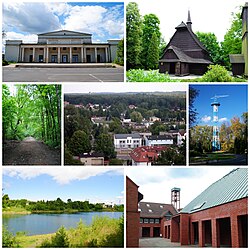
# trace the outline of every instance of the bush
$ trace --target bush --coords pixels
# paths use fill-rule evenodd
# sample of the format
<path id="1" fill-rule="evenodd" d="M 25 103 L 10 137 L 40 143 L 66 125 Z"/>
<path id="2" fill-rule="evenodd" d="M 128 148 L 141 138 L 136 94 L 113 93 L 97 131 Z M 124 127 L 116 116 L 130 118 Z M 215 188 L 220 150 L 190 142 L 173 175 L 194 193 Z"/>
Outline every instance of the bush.
<path id="1" fill-rule="evenodd" d="M 225 67 L 220 65 L 210 65 L 208 68 L 208 70 L 200 79 L 201 82 L 233 82 L 234 80 L 234 78 L 229 75 L 229 73 Z"/>
<path id="2" fill-rule="evenodd" d="M 3 59 L 2 63 L 2 67 L 3 66 L 9 65 L 8 61 L 7 61 Z"/>
<path id="3" fill-rule="evenodd" d="M 18 245 L 16 239 L 11 232 L 10 233 L 5 225 L 3 225 L 2 230 L 2 246 L 3 248 L 18 247 Z"/>
<path id="4" fill-rule="evenodd" d="M 140 69 L 132 69 L 128 71 L 127 72 L 127 82 L 175 82 L 175 80 L 171 80 L 168 74 L 163 74 L 158 72 L 158 70 L 153 70 L 147 71 Z"/>

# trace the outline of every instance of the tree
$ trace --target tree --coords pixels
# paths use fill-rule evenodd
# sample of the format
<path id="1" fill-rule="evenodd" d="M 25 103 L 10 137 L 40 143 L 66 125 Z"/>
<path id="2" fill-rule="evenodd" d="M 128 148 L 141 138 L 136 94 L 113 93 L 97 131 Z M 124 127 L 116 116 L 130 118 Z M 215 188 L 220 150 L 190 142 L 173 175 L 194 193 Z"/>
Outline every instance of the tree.
<path id="1" fill-rule="evenodd" d="M 70 140 L 67 146 L 68 146 L 68 148 L 73 155 L 77 156 L 84 153 L 89 153 L 91 150 L 91 144 L 89 138 L 89 137 L 84 131 L 78 130 L 79 131 L 75 131 Z"/>
<path id="2" fill-rule="evenodd" d="M 190 86 L 189 91 L 189 123 L 191 128 L 194 124 L 195 124 L 197 120 L 197 116 L 198 114 L 194 106 L 194 102 L 196 97 L 198 96 L 199 92 L 194 88 Z"/>
<path id="3" fill-rule="evenodd" d="M 117 53 L 116 57 L 115 62 L 120 65 L 124 65 L 124 38 L 120 40 L 117 47 Z"/>
<path id="4" fill-rule="evenodd" d="M 214 33 L 208 32 L 210 33 L 197 32 L 196 34 L 198 38 L 202 43 L 205 47 L 209 53 L 210 56 L 214 64 L 219 64 L 223 63 L 222 60 L 222 53 L 220 45 L 218 41 L 217 42 L 217 38 Z"/>
<path id="5" fill-rule="evenodd" d="M 242 43 L 242 28 L 241 11 L 240 11 L 236 13 L 232 13 L 232 21 L 231 26 L 228 30 L 224 37 L 224 41 L 221 43 L 223 58 L 224 63 L 225 61 L 225 65 L 229 70 L 231 67 L 229 60 L 229 54 L 239 54 L 241 53 Z"/>
<path id="6" fill-rule="evenodd" d="M 126 8 L 126 33 L 127 37 L 126 42 L 127 58 L 127 70 L 131 69 L 132 68 L 137 68 L 140 66 L 141 60 L 140 62 L 141 46 L 142 26 L 142 20 L 139 12 L 138 5 L 138 4 L 134 2 L 129 2 Z"/>
<path id="7" fill-rule="evenodd" d="M 95 150 L 97 152 L 103 153 L 105 157 L 105 158 L 112 159 L 110 158 L 115 158 L 116 156 L 115 150 L 112 138 L 111 137 L 109 134 L 101 134 L 96 141 Z"/>
<path id="8" fill-rule="evenodd" d="M 159 24 L 160 26 L 160 21 L 158 17 L 154 14 L 149 14 L 144 16 L 143 20 L 142 33 L 143 31 L 142 40 L 142 45 L 141 62 L 144 69 L 154 69 L 158 68 L 159 54 L 159 49 L 161 34 Z"/>
<path id="9" fill-rule="evenodd" d="M 156 69 L 158 68 L 159 60 L 159 42 L 157 37 L 156 34 L 157 33 L 153 33 L 152 37 L 149 43 L 148 51 L 149 53 L 147 59 L 147 68 L 150 69 Z"/>
<path id="10" fill-rule="evenodd" d="M 137 111 L 133 111 L 130 115 L 131 120 L 134 122 L 141 123 L 143 118 L 142 114 L 141 113 Z"/>

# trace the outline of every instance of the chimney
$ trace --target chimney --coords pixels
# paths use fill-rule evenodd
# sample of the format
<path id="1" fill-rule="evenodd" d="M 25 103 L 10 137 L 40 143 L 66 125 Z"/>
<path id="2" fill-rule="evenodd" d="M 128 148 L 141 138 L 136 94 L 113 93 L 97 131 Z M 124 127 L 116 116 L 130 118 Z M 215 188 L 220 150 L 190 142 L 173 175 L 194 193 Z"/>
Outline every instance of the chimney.
<path id="1" fill-rule="evenodd" d="M 188 10 L 188 16 L 187 23 L 186 23 L 188 28 L 191 30 L 192 30 L 192 25 L 190 13 L 190 10 Z"/>

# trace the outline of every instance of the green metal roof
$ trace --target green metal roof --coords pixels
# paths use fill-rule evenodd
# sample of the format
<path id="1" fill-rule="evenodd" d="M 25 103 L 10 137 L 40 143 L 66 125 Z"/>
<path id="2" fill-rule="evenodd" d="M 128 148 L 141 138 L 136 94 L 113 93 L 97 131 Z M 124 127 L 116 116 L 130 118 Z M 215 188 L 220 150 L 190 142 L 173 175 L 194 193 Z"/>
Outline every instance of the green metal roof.
<path id="1" fill-rule="evenodd" d="M 248 197 L 248 168 L 239 168 L 233 170 L 223 177 L 211 185 L 209 187 L 182 209 L 181 213 L 193 213 L 207 209 L 213 207 L 237 200 Z"/>

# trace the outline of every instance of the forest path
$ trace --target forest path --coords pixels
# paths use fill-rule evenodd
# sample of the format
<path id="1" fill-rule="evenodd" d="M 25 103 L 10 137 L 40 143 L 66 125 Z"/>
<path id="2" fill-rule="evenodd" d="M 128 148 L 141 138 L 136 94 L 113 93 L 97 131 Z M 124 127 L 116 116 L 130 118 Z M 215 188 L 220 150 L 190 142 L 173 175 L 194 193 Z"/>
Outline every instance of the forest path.
<path id="1" fill-rule="evenodd" d="M 61 157 L 60 150 L 56 149 L 52 149 L 47 146 L 43 142 L 39 141 L 32 137 L 26 137 L 23 141 L 19 141 L 9 140 L 5 141 L 3 145 L 3 165 L 61 165 Z"/>

